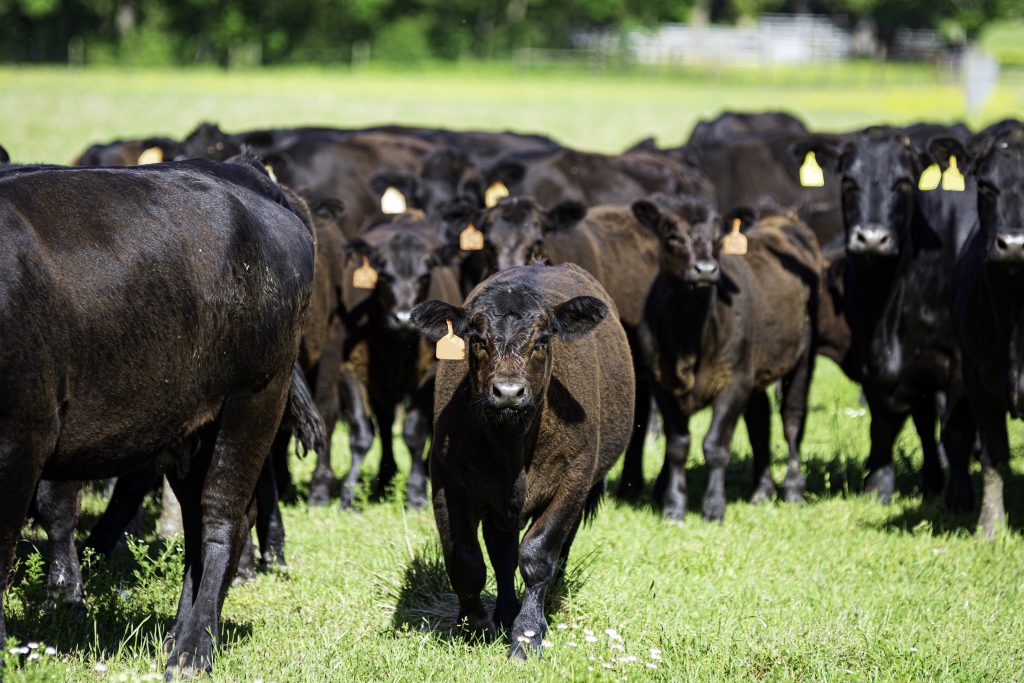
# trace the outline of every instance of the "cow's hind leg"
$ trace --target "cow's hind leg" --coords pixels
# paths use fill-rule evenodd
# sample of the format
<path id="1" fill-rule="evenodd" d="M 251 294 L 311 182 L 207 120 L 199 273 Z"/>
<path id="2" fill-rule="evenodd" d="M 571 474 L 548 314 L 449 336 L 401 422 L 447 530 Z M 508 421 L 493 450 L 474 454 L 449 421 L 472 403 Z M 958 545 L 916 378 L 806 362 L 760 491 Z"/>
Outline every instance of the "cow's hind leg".
<path id="1" fill-rule="evenodd" d="M 286 563 L 284 554 L 285 532 L 277 492 L 277 487 L 272 462 L 269 456 L 264 462 L 256 487 L 256 529 L 259 542 L 261 556 L 259 570 L 266 571 L 273 566 L 284 567 Z"/>
<path id="2" fill-rule="evenodd" d="M 394 446 L 393 429 L 396 410 L 396 406 L 387 400 L 372 401 L 372 408 L 380 432 L 381 444 L 381 455 L 378 473 L 373 490 L 373 498 L 378 499 L 384 499 L 397 471 L 397 466 L 394 456 Z"/>
<path id="3" fill-rule="evenodd" d="M 12 567 L 16 541 L 29 509 L 31 501 L 36 490 L 45 455 L 50 450 L 38 443 L 28 447 L 0 439 L 0 480 L 3 484 L 3 493 L 0 497 L 0 652 L 6 646 L 6 628 L 4 616 L 4 597 L 6 585 Z M 4 433 L 6 425 L 0 423 L 0 433 Z"/>
<path id="4" fill-rule="evenodd" d="M 888 505 L 895 490 L 895 472 L 892 453 L 895 441 L 906 419 L 906 415 L 902 415 L 892 412 L 868 395 L 868 401 L 871 414 L 870 435 L 870 452 L 866 465 L 868 471 L 864 486 L 865 492 L 874 492 L 881 503 Z"/>
<path id="5" fill-rule="evenodd" d="M 921 492 L 925 496 L 936 496 L 942 492 L 944 482 L 936 436 L 936 401 L 932 396 L 926 398 L 913 407 L 912 418 L 922 446 Z"/>
<path id="6" fill-rule="evenodd" d="M 427 490 L 427 461 L 424 455 L 427 438 L 430 432 L 434 387 L 434 383 L 431 381 L 418 389 L 403 424 L 403 438 L 411 456 L 411 466 L 407 484 L 406 502 L 409 508 L 418 509 L 425 507 L 428 501 Z"/>
<path id="7" fill-rule="evenodd" d="M 81 498 L 81 481 L 41 481 L 36 492 L 37 516 L 47 534 L 50 552 L 50 565 L 47 577 L 48 607 L 52 608 L 60 604 L 82 605 L 84 589 L 80 564 L 74 543 L 74 532 L 78 521 Z"/>
<path id="8" fill-rule="evenodd" d="M 637 500 L 642 492 L 644 484 L 643 471 L 643 452 L 650 419 L 651 407 L 651 392 L 649 380 L 637 371 L 634 410 L 634 422 L 630 440 L 625 453 L 622 472 L 616 496 L 622 500 L 631 501 Z"/>
<path id="9" fill-rule="evenodd" d="M 769 399 L 766 390 L 755 390 L 751 395 L 744 413 L 744 418 L 749 436 L 753 455 L 753 478 L 754 486 L 751 503 L 760 503 L 771 499 L 777 494 L 771 471 L 770 430 L 771 411 Z"/>
<path id="10" fill-rule="evenodd" d="M 684 520 L 687 504 L 687 478 L 686 471 L 690 442 L 687 418 L 670 397 L 659 397 L 658 404 L 663 417 L 666 437 L 665 456 L 662 469 L 654 485 L 655 502 L 661 502 L 663 514 L 669 520 L 680 522 Z"/>
<path id="11" fill-rule="evenodd" d="M 111 497 L 102 515 L 87 537 L 84 545 L 103 555 L 109 555 L 113 550 L 138 512 L 146 496 L 162 483 L 163 477 L 151 463 L 117 478 Z"/>
<path id="12" fill-rule="evenodd" d="M 499 634 L 509 632 L 521 607 L 515 591 L 515 572 L 517 568 L 519 535 L 517 530 L 499 529 L 489 518 L 483 521 L 483 536 L 490 560 L 495 573 L 497 593 L 493 619 L 494 627 Z"/>
<path id="13" fill-rule="evenodd" d="M 180 624 L 168 664 L 168 674 L 211 670 L 214 646 L 219 642 L 220 612 L 227 590 L 236 568 L 244 535 L 249 532 L 247 512 L 260 473 L 283 412 L 290 381 L 290 367 L 257 393 L 230 396 L 222 408 L 214 450 L 202 485 L 201 502 L 202 522 L 201 569 L 195 599 L 187 616 Z"/>
<path id="14" fill-rule="evenodd" d="M 782 497 L 785 502 L 803 502 L 806 489 L 806 480 L 801 467 L 801 448 L 805 430 L 809 389 L 816 355 L 808 350 L 800 359 L 797 364 L 781 381 L 781 411 L 784 434 L 788 449 L 786 474 L 782 484 Z M 812 348 L 809 337 L 805 348 Z"/>
<path id="15" fill-rule="evenodd" d="M 340 385 L 344 401 L 346 419 L 349 430 L 349 443 L 351 458 L 350 468 L 342 484 L 340 495 L 341 508 L 348 509 L 352 507 L 358 487 L 362 466 L 366 456 L 372 445 L 374 437 L 374 430 L 370 414 L 369 403 L 365 385 L 360 381 L 352 367 L 347 364 L 342 368 Z M 386 433 L 382 427 L 382 434 Z"/>

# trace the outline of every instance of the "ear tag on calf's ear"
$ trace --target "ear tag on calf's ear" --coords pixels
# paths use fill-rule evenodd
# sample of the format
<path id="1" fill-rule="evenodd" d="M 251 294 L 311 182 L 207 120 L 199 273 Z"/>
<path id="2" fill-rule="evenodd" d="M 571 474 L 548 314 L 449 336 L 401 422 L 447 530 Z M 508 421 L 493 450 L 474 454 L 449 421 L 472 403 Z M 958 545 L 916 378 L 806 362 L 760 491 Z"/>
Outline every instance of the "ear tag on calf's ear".
<path id="1" fill-rule="evenodd" d="M 363 289 L 374 289 L 378 280 L 378 275 L 374 268 L 369 265 L 367 256 L 363 256 L 363 265 L 356 269 L 353 273 L 353 287 Z"/>
<path id="2" fill-rule="evenodd" d="M 965 180 L 963 174 L 958 170 L 956 157 L 952 155 L 949 158 L 949 166 L 942 174 L 942 190 L 947 191 L 961 192 L 965 191 Z"/>
<path id="3" fill-rule="evenodd" d="M 162 148 L 155 146 L 146 149 L 142 151 L 137 160 L 137 165 L 143 165 L 163 162 L 164 157 Z"/>
<path id="4" fill-rule="evenodd" d="M 501 199 L 510 195 L 510 193 L 507 187 L 504 183 L 497 181 L 489 186 L 485 192 L 485 207 L 490 208 L 496 206 Z"/>
<path id="5" fill-rule="evenodd" d="M 919 190 L 925 191 L 929 191 L 937 189 L 942 179 L 942 172 L 937 163 L 933 163 L 924 170 L 921 175 L 919 181 Z"/>
<path id="6" fill-rule="evenodd" d="M 269 164 L 265 164 L 264 167 L 268 175 L 273 182 L 278 183 L 276 175 L 273 170 L 272 166 Z"/>
<path id="7" fill-rule="evenodd" d="M 484 249 L 484 234 L 476 228 L 472 223 L 469 223 L 465 229 L 460 234 L 460 249 L 467 251 L 475 251 Z"/>
<path id="8" fill-rule="evenodd" d="M 382 195 L 380 203 L 382 213 L 387 214 L 400 214 L 406 212 L 407 206 L 405 197 L 400 190 L 390 185 Z"/>
<path id="9" fill-rule="evenodd" d="M 816 159 L 814 151 L 810 151 L 806 154 L 804 162 L 800 169 L 800 181 L 802 186 L 807 187 L 820 187 L 824 186 L 824 174 Z"/>
<path id="10" fill-rule="evenodd" d="M 741 222 L 740 218 L 734 218 L 732 225 L 732 231 L 723 238 L 722 249 L 722 253 L 736 255 L 746 255 L 748 248 L 748 240 L 746 236 L 740 232 Z"/>
<path id="11" fill-rule="evenodd" d="M 458 336 L 454 334 L 452 321 L 447 319 L 448 333 L 436 342 L 435 353 L 436 358 L 440 360 L 465 360 L 465 342 Z"/>

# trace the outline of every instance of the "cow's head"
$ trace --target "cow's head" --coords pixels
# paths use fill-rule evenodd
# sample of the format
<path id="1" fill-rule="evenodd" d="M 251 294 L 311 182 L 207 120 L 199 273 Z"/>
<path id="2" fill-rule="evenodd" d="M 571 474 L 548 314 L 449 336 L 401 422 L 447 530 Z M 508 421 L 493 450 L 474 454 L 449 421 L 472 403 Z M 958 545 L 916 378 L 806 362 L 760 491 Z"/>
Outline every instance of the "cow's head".
<path id="1" fill-rule="evenodd" d="M 480 215 L 478 228 L 485 236 L 484 258 L 487 264 L 486 275 L 517 266 L 526 265 L 546 257 L 544 246 L 545 235 L 570 229 L 586 216 L 586 209 L 581 203 L 574 201 L 565 201 L 546 211 L 530 198 L 508 197 L 500 200 L 497 205 L 486 210 Z"/>
<path id="2" fill-rule="evenodd" d="M 915 194 L 919 178 L 924 168 L 933 163 L 930 154 L 917 148 L 901 130 L 883 127 L 872 127 L 861 132 L 843 144 L 810 136 L 791 146 L 792 155 L 801 163 L 809 152 L 814 152 L 816 160 L 826 174 L 833 173 L 840 177 L 842 209 L 846 234 L 846 247 L 849 254 L 864 257 L 895 257 L 909 235 L 915 206 Z"/>
<path id="3" fill-rule="evenodd" d="M 479 207 L 483 205 L 483 191 L 481 175 L 465 153 L 453 148 L 444 147 L 433 151 L 423 159 L 419 172 L 415 175 L 398 171 L 380 171 L 370 178 L 370 189 L 380 197 L 390 186 L 398 189 L 404 196 L 408 207 L 420 209 L 433 218 L 438 216 L 443 207 L 455 201 L 462 201 Z"/>
<path id="4" fill-rule="evenodd" d="M 558 348 L 551 342 L 556 338 L 561 342 L 571 342 L 589 333 L 608 314 L 608 306 L 599 299 L 587 295 L 571 298 L 555 306 L 546 306 L 540 294 L 521 279 L 502 277 L 492 281 L 463 308 L 436 301 L 428 301 L 413 309 L 412 322 L 418 331 L 434 342 L 447 333 L 446 321 L 452 321 L 455 332 L 466 339 L 472 402 L 496 423 L 521 424 L 532 420 L 545 395 L 551 376 L 553 352 Z M 513 271 L 517 272 L 546 266 L 536 265 Z"/>
<path id="5" fill-rule="evenodd" d="M 346 251 L 352 263 L 361 265 L 364 256 L 377 273 L 378 279 L 373 295 L 388 327 L 396 331 L 411 331 L 410 316 L 414 307 L 427 298 L 433 269 L 442 264 L 441 245 L 428 238 L 426 231 L 397 229 L 385 225 L 353 239 L 346 244 Z M 417 220 L 403 217 L 403 221 L 412 222 Z"/>
<path id="6" fill-rule="evenodd" d="M 1024 265 L 1024 124 L 1017 122 L 1003 122 L 977 137 L 970 149 L 966 149 L 954 138 L 933 138 L 928 145 L 937 158 L 948 158 L 949 153 L 956 154 L 961 170 L 976 177 L 978 190 L 978 213 L 980 229 L 986 241 L 986 260 L 992 264 L 1014 266 Z"/>
<path id="7" fill-rule="evenodd" d="M 693 287 L 704 287 L 716 285 L 721 277 L 718 259 L 722 235 L 722 219 L 710 202 L 700 198 L 690 198 L 672 202 L 644 199 L 633 202 L 632 209 L 634 216 L 641 225 L 657 234 L 662 244 L 660 268 L 662 272 Z"/>
<path id="8" fill-rule="evenodd" d="M 241 152 L 241 146 L 228 135 L 222 132 L 217 124 L 205 122 L 200 124 L 181 142 L 179 158 L 194 158 L 198 157 L 222 161 Z"/>

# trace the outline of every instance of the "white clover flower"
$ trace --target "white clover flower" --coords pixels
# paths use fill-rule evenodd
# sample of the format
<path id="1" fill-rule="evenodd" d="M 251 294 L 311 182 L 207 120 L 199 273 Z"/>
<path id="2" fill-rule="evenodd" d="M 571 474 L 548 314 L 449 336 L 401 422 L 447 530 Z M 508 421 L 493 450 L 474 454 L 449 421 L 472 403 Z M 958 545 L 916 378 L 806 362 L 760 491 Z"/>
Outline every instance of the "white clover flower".
<path id="1" fill-rule="evenodd" d="M 542 642 L 542 647 L 545 648 L 552 648 L 554 644 L 550 641 L 546 639 L 545 638 Z"/>
<path id="2" fill-rule="evenodd" d="M 567 646 L 572 647 L 577 647 L 577 643 L 574 641 L 568 641 L 567 644 Z"/>
<path id="3" fill-rule="evenodd" d="M 101 662 L 97 662 L 93 669 L 95 672 L 102 673 L 107 672 L 108 668 L 105 663 Z"/>
<path id="4" fill-rule="evenodd" d="M 586 635 L 584 640 L 588 643 L 595 643 L 598 641 L 597 640 L 596 636 L 590 635 Z"/>
<path id="5" fill-rule="evenodd" d="M 34 649 L 38 649 L 40 643 L 36 642 L 29 642 L 28 644 L 28 648 L 34 650 Z"/>
<path id="6" fill-rule="evenodd" d="M 594 632 L 592 630 L 588 629 L 584 629 L 584 635 L 589 636 L 593 636 L 594 634 Z"/>
<path id="7" fill-rule="evenodd" d="M 659 655 L 663 652 L 660 649 L 656 648 L 650 648 L 650 653 L 653 657 L 655 655 Z"/>
<path id="8" fill-rule="evenodd" d="M 524 635 L 528 638 L 533 638 L 536 634 L 537 633 L 533 630 L 526 630 L 524 631 Z"/>
<path id="9" fill-rule="evenodd" d="M 51 646 L 47 646 L 44 651 L 46 655 L 48 655 L 52 656 L 57 654 L 57 651 L 55 647 Z"/>
<path id="10" fill-rule="evenodd" d="M 646 667 L 650 669 L 656 669 L 658 668 L 658 664 L 650 662 L 648 662 L 647 664 L 646 662 Z"/>
<path id="11" fill-rule="evenodd" d="M 613 650 L 623 650 L 623 646 L 621 643 L 613 642 L 609 644 L 609 648 Z"/>
<path id="12" fill-rule="evenodd" d="M 28 656 L 28 660 L 33 661 L 31 660 L 36 660 L 40 659 L 41 655 L 37 652 L 33 652 Z"/>
<path id="13" fill-rule="evenodd" d="M 530 638 L 524 635 L 517 638 L 518 642 L 523 643 L 531 643 Z"/>
<path id="14" fill-rule="evenodd" d="M 569 627 L 565 623 L 561 623 L 557 625 L 558 630 L 563 630 L 563 631 L 568 629 Z"/>

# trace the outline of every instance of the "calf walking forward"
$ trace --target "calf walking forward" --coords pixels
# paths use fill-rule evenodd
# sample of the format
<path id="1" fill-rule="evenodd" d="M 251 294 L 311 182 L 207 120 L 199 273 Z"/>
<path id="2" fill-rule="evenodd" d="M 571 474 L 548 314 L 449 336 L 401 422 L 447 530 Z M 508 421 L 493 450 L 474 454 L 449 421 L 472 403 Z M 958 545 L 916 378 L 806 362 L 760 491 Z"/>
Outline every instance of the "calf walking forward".
<path id="1" fill-rule="evenodd" d="M 605 476 L 629 440 L 632 422 L 634 377 L 627 341 L 613 302 L 597 281 L 580 267 L 570 264 L 557 266 L 531 265 L 502 271 L 475 288 L 462 308 L 432 300 L 415 307 L 411 321 L 422 334 L 435 341 L 446 335 L 449 321 L 457 334 L 468 340 L 467 361 L 441 361 L 437 372 L 435 403 L 435 434 L 430 458 L 433 504 L 449 577 L 460 604 L 460 617 L 472 631 L 509 631 L 512 656 L 525 657 L 529 648 L 540 648 L 547 626 L 543 607 L 547 590 L 564 569 L 572 541 L 583 519 L 593 515 L 604 487 Z M 487 575 L 476 533 L 480 524 L 499 590 L 492 621 L 479 598 Z M 517 561 L 526 588 L 521 606 L 515 592 L 514 577 Z M 520 530 L 528 526 L 520 543 Z"/>
<path id="2" fill-rule="evenodd" d="M 185 572 L 176 620 L 168 631 L 169 672 L 209 669 L 218 634 L 220 612 L 248 525 L 246 515 L 261 468 L 284 411 L 311 289 L 315 241 L 279 189 L 259 168 L 197 160 L 132 169 L 68 169 L 23 167 L 0 178 L 0 468 L 0 578 L 9 574 L 15 541 L 40 479 L 61 481 L 118 476 L 153 461 L 162 451 L 176 451 L 178 476 L 171 479 L 182 509 L 185 538 Z M 7 633 L 0 617 L 0 646 Z"/>

